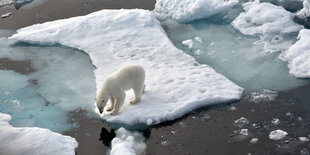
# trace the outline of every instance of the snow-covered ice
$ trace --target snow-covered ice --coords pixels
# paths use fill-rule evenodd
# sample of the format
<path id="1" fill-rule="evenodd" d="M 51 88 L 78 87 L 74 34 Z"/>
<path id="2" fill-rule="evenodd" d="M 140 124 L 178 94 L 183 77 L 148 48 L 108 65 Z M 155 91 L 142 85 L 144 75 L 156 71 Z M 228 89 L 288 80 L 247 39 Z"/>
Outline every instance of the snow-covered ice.
<path id="1" fill-rule="evenodd" d="M 248 2 L 243 4 L 243 9 L 244 7 L 245 12 L 240 13 L 240 14 L 232 23 L 233 27 L 237 29 L 242 33 L 246 35 L 265 34 L 270 34 L 272 35 L 277 34 L 281 34 L 297 32 L 304 27 L 297 24 L 293 21 L 294 14 L 287 11 L 282 7 L 274 5 L 270 3 L 262 3 L 258 0 L 253 1 L 255 2 Z"/>
<path id="2" fill-rule="evenodd" d="M 297 42 L 281 55 L 281 58 L 289 62 L 290 73 L 297 77 L 302 78 L 310 78 L 310 31 L 309 29 L 301 29 L 297 38 L 299 39 Z"/>
<path id="3" fill-rule="evenodd" d="M 286 137 L 288 133 L 282 130 L 278 129 L 277 130 L 271 131 L 269 135 L 269 139 L 276 140 L 280 140 Z"/>
<path id="4" fill-rule="evenodd" d="M 155 6 L 154 13 L 157 18 L 161 20 L 168 19 L 172 19 L 182 23 L 189 22 L 197 19 L 206 18 L 224 11 L 229 9 L 235 5 L 239 3 L 239 1 L 237 0 L 183 0 L 157 0 Z"/>
<path id="5" fill-rule="evenodd" d="M 74 155 L 75 153 L 75 149 L 78 145 L 77 141 L 71 137 L 49 131 L 51 130 L 34 127 L 29 127 L 17 128 L 12 126 L 7 122 L 11 120 L 11 116 L 6 114 L 0 113 L 0 139 L 1 143 L 0 148 L 0 154 L 15 155 L 51 155 L 49 154 Z"/>
<path id="6" fill-rule="evenodd" d="M 301 18 L 306 18 L 310 16 L 310 0 L 304 0 L 303 3 L 303 8 L 295 14 L 297 15 L 297 16 Z"/>
<path id="7" fill-rule="evenodd" d="M 124 128 L 119 128 L 119 129 L 115 131 L 116 135 L 116 137 L 112 140 L 111 145 L 110 155 L 141 155 L 145 154 L 145 150 L 147 146 L 146 146 L 145 142 L 145 138 L 142 133 L 140 133 L 136 131 L 129 131 Z"/>
<path id="8" fill-rule="evenodd" d="M 58 43 L 82 50 L 88 53 L 93 63 L 97 68 L 94 72 L 98 89 L 105 77 L 112 73 L 122 66 L 133 63 L 142 65 L 146 71 L 146 91 L 140 103 L 135 105 L 128 105 L 129 100 L 134 96 L 131 91 L 127 92 L 127 98 L 124 105 L 121 110 L 119 115 L 112 116 L 106 113 L 102 114 L 102 118 L 109 122 L 125 123 L 131 125 L 139 123 L 146 124 L 157 124 L 161 122 L 178 118 L 194 109 L 204 106 L 212 104 L 234 101 L 239 99 L 243 89 L 233 83 L 221 75 L 217 73 L 210 67 L 206 65 L 200 65 L 190 56 L 174 47 L 159 23 L 150 11 L 136 9 L 134 10 L 103 10 L 88 15 L 38 24 L 18 30 L 10 39 L 20 40 L 32 43 L 49 44 L 49 45 Z"/>

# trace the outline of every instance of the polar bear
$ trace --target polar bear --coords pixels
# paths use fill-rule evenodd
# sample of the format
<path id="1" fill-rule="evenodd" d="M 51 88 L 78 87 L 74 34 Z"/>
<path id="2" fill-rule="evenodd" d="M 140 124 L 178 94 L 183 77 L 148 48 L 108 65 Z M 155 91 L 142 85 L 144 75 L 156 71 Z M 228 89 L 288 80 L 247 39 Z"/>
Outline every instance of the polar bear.
<path id="1" fill-rule="evenodd" d="M 119 110 L 120 108 L 123 104 L 126 96 L 125 91 L 131 89 L 133 89 L 135 96 L 135 98 L 129 103 L 133 104 L 139 102 L 141 98 L 142 93 L 144 92 L 145 86 L 144 82 L 145 78 L 145 72 L 142 66 L 133 64 L 131 65 L 127 65 L 121 68 L 116 72 L 106 78 L 97 94 L 96 99 L 96 105 L 99 110 L 100 114 L 102 113 L 105 106 L 110 98 L 111 106 L 107 108 L 107 111 L 112 111 L 111 115 L 112 114 L 116 114 Z"/>

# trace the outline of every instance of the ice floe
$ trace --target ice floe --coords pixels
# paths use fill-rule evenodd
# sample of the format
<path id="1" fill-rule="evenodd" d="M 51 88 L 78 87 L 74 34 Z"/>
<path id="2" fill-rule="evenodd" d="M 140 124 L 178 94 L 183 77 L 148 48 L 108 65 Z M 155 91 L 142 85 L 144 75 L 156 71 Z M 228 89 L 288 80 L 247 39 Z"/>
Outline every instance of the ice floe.
<path id="1" fill-rule="evenodd" d="M 270 3 L 262 3 L 258 0 L 253 1 L 255 2 L 248 2 L 243 4 L 243 9 L 244 7 L 245 12 L 240 13 L 238 17 L 234 19 L 232 23 L 233 27 L 237 29 L 242 33 L 246 35 L 265 34 L 273 35 L 276 34 L 281 34 L 297 32 L 304 27 L 297 24 L 293 21 L 294 14 L 287 11 L 282 7 L 274 5 Z"/>
<path id="2" fill-rule="evenodd" d="M 97 88 L 100 87 L 104 78 L 118 69 L 122 66 L 133 63 L 142 65 L 146 71 L 146 91 L 140 103 L 135 105 L 128 105 L 129 100 L 134 96 L 131 91 L 127 92 L 127 98 L 121 110 L 119 115 L 112 116 L 105 113 L 101 117 L 109 122 L 124 123 L 131 125 L 140 123 L 150 125 L 177 118 L 189 112 L 194 109 L 204 106 L 217 103 L 228 102 L 239 99 L 243 89 L 233 83 L 221 75 L 217 73 L 210 67 L 206 65 L 200 65 L 190 56 L 174 47 L 159 23 L 150 11 L 136 9 L 134 10 L 103 10 L 88 15 L 38 24 L 18 30 L 16 34 L 9 38 L 33 43 L 48 44 L 60 44 L 76 48 L 84 51 L 88 53 L 93 63 L 97 68 L 94 72 L 96 78 Z"/>
<path id="3" fill-rule="evenodd" d="M 30 127 L 16 128 L 12 126 L 7 122 L 11 120 L 11 116 L 6 114 L 0 113 L 0 139 L 1 143 L 0 148 L 0 154 L 19 155 L 48 155 L 52 154 L 71 155 L 75 155 L 75 149 L 78 145 L 77 141 L 71 137 L 49 131 L 51 130 L 34 127 Z"/>
<path id="4" fill-rule="evenodd" d="M 136 131 L 129 131 L 123 128 L 119 128 L 119 129 L 115 131 L 116 135 L 116 137 L 112 140 L 111 145 L 110 155 L 141 155 L 145 154 L 146 145 L 145 142 L 145 138 L 142 133 L 140 133 Z"/>
<path id="5" fill-rule="evenodd" d="M 189 22 L 197 19 L 206 18 L 211 16 L 229 9 L 240 2 L 237 0 L 184 0 L 157 0 L 155 6 L 154 13 L 156 17 L 162 20 L 165 19 L 172 19 L 182 23 L 187 22 Z"/>
<path id="6" fill-rule="evenodd" d="M 281 58 L 289 62 L 290 73 L 297 77 L 302 78 L 309 78 L 310 76 L 310 30 L 308 29 L 301 29 L 297 38 L 299 39 L 297 42 L 281 55 Z"/>

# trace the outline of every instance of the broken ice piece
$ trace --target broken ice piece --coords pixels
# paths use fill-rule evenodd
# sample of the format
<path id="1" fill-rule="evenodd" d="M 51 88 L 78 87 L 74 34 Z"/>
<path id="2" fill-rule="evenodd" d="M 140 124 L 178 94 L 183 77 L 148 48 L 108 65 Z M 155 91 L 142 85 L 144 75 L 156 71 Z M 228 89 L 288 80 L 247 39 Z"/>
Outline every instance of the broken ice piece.
<path id="1" fill-rule="evenodd" d="M 309 138 L 305 137 L 299 137 L 299 140 L 302 142 L 306 142 L 310 141 Z"/>
<path id="2" fill-rule="evenodd" d="M 273 120 L 271 120 L 271 123 L 274 125 L 279 125 L 280 124 L 280 120 L 276 118 L 273 118 Z"/>
<path id="3" fill-rule="evenodd" d="M 250 144 L 256 144 L 258 142 L 258 138 L 253 138 L 250 140 Z"/>
<path id="4" fill-rule="evenodd" d="M 1 18 L 7 18 L 11 16 L 13 14 L 11 12 L 1 15 Z"/>
<path id="5" fill-rule="evenodd" d="M 233 124 L 236 126 L 240 127 L 241 128 L 251 123 L 250 122 L 250 121 L 244 117 L 240 117 L 242 118 L 235 120 Z"/>
<path id="6" fill-rule="evenodd" d="M 288 133 L 282 130 L 278 129 L 277 130 L 271 131 L 269 135 L 269 139 L 276 140 L 280 140 L 284 138 L 285 138 L 285 137 Z"/>

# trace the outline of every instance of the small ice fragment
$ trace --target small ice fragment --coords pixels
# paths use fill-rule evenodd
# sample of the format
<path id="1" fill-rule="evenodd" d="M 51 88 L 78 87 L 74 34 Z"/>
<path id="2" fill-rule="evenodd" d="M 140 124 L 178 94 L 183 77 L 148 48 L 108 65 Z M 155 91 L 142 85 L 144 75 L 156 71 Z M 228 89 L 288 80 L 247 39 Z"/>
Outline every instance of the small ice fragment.
<path id="1" fill-rule="evenodd" d="M 273 118 L 273 120 L 271 120 L 271 123 L 275 125 L 279 125 L 280 124 L 280 120 L 276 118 Z"/>
<path id="2" fill-rule="evenodd" d="M 173 130 L 171 130 L 171 134 L 173 135 L 177 133 L 176 132 L 173 128 Z"/>
<path id="3" fill-rule="evenodd" d="M 256 144 L 258 142 L 258 138 L 253 138 L 250 140 L 250 144 Z"/>
<path id="4" fill-rule="evenodd" d="M 186 40 L 182 41 L 182 45 L 184 45 L 188 47 L 190 49 L 194 48 L 193 47 L 193 40 L 191 39 Z"/>
<path id="5" fill-rule="evenodd" d="M 229 105 L 228 110 L 233 111 L 237 109 L 235 106 L 230 106 Z"/>
<path id="6" fill-rule="evenodd" d="M 249 101 L 256 103 L 268 102 L 273 101 L 278 95 L 278 93 L 279 92 L 266 89 L 261 90 L 263 91 L 255 92 L 251 93 L 251 95 Z"/>
<path id="7" fill-rule="evenodd" d="M 287 116 L 291 116 L 294 115 L 290 112 L 287 112 L 286 115 Z"/>
<path id="8" fill-rule="evenodd" d="M 204 117 L 203 115 L 201 119 L 203 120 L 201 121 L 205 121 L 205 122 L 209 120 L 210 118 L 211 120 L 211 116 L 208 114 L 204 114 Z"/>
<path id="9" fill-rule="evenodd" d="M 149 118 L 149 120 L 148 118 L 146 122 L 148 126 L 152 125 L 153 121 L 153 120 Z"/>
<path id="10" fill-rule="evenodd" d="M 250 122 L 250 121 L 244 117 L 240 117 L 242 118 L 235 120 L 233 124 L 236 126 L 240 127 L 241 128 L 251 123 Z"/>
<path id="11" fill-rule="evenodd" d="M 249 135 L 248 130 L 249 129 L 241 129 L 240 132 L 241 135 L 248 136 Z"/>
<path id="12" fill-rule="evenodd" d="M 1 18 L 7 18 L 11 16 L 13 14 L 11 12 L 1 15 Z"/>
<path id="13" fill-rule="evenodd" d="M 302 117 L 298 117 L 297 119 L 298 121 L 302 121 L 303 118 Z"/>
<path id="14" fill-rule="evenodd" d="M 182 127 L 187 127 L 187 123 L 183 122 L 181 122 L 178 124 Z"/>
<path id="15" fill-rule="evenodd" d="M 196 116 L 193 116 L 190 118 L 195 119 L 196 119 Z"/>
<path id="16" fill-rule="evenodd" d="M 305 137 L 299 137 L 299 140 L 302 142 L 308 142 L 309 140 L 309 138 Z"/>
<path id="17" fill-rule="evenodd" d="M 86 136 L 91 136 L 91 134 L 89 133 L 85 133 Z"/>
<path id="18" fill-rule="evenodd" d="M 282 130 L 278 129 L 278 130 L 271 131 L 269 135 L 269 139 L 276 140 L 280 140 L 284 138 L 285 138 L 285 137 L 288 133 Z"/>
<path id="19" fill-rule="evenodd" d="M 198 55 L 197 56 L 202 54 L 202 51 L 200 50 L 196 50 L 195 52 L 194 50 L 194 55 Z"/>
<path id="20" fill-rule="evenodd" d="M 305 148 L 300 151 L 300 155 L 309 155 L 310 154 L 308 150 Z"/>
<path id="21" fill-rule="evenodd" d="M 169 143 L 169 141 L 164 140 L 160 142 L 162 143 L 160 144 L 164 145 L 168 145 Z"/>
<path id="22" fill-rule="evenodd" d="M 75 122 L 73 124 L 74 129 L 75 128 L 79 128 L 80 127 L 79 123 Z"/>
<path id="23" fill-rule="evenodd" d="M 203 43 L 202 39 L 199 37 L 195 37 L 194 39 L 199 42 L 202 43 Z"/>

